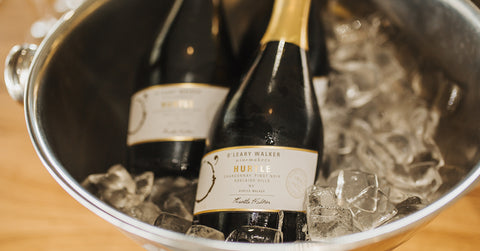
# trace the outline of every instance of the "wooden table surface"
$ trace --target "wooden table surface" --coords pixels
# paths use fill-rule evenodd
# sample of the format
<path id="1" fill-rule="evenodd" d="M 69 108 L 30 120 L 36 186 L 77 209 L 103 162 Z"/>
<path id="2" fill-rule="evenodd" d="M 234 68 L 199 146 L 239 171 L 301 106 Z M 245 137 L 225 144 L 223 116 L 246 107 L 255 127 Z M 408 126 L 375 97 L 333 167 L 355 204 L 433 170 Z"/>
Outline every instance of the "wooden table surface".
<path id="1" fill-rule="evenodd" d="M 4 86 L 3 73 L 0 82 L 0 250 L 87 250 L 91 251 L 102 250 L 142 250 L 142 248 L 111 225 L 78 203 L 63 190 L 48 173 L 37 156 L 30 141 L 24 119 L 23 106 L 10 98 Z M 402 251 L 415 250 L 480 250 L 480 186 L 477 187 L 444 211 L 411 239 L 396 250 Z M 28 34 L 29 27 L 38 17 L 33 0 L 0 0 L 0 71 L 3 72 L 6 55 L 12 46 L 27 41 L 33 41 Z"/>

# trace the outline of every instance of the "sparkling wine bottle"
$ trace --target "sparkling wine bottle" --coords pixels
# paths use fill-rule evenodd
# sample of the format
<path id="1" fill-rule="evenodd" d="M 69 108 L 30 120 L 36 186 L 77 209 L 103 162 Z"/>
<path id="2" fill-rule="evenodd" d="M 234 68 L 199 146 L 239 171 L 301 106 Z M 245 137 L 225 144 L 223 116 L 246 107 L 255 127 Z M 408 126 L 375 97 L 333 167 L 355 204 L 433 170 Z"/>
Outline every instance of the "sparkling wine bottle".
<path id="1" fill-rule="evenodd" d="M 323 150 L 323 129 L 316 97 L 313 87 L 308 62 L 308 35 L 307 31 L 310 0 L 276 0 L 268 27 L 261 41 L 261 48 L 251 67 L 238 87 L 230 91 L 224 104 L 215 118 L 206 143 L 206 153 L 202 159 L 194 213 L 194 224 L 206 225 L 220 230 L 227 236 L 248 226 L 265 227 L 281 231 L 285 242 L 305 239 L 302 228 L 306 220 L 303 205 L 306 188 L 314 182 Z"/>
<path id="2" fill-rule="evenodd" d="M 187 177 L 197 177 L 205 146 L 205 139 L 214 115 L 224 100 L 230 87 L 238 82 L 238 74 L 222 13 L 221 2 L 209 0 L 175 0 L 168 16 L 158 33 L 148 54 L 141 64 L 137 85 L 131 100 L 129 124 L 127 141 L 129 169 L 134 173 L 154 171 L 157 176 L 180 175 Z"/>

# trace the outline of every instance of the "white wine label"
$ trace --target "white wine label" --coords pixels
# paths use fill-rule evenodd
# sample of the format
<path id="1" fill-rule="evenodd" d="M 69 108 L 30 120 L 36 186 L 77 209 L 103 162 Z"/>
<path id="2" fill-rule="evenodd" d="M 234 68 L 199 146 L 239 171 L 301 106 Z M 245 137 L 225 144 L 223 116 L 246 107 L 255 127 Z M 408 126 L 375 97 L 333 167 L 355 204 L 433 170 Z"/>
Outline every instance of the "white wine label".
<path id="1" fill-rule="evenodd" d="M 220 211 L 277 211 L 281 210 L 296 211 L 302 211 L 306 188 L 314 183 L 318 155 L 316 151 L 295 148 L 271 146 L 242 146 L 221 149 L 208 153 L 202 160 L 197 191 L 194 214 L 199 214 Z"/>
<path id="2" fill-rule="evenodd" d="M 217 110 L 224 100 L 228 92 L 228 88 L 215 86 L 206 84 L 188 83 L 180 83 L 154 86 L 139 91 L 132 96 L 128 129 L 127 143 L 129 146 L 141 143 L 160 141 L 185 141 L 197 139 L 204 139 L 208 132 L 210 125 Z"/>

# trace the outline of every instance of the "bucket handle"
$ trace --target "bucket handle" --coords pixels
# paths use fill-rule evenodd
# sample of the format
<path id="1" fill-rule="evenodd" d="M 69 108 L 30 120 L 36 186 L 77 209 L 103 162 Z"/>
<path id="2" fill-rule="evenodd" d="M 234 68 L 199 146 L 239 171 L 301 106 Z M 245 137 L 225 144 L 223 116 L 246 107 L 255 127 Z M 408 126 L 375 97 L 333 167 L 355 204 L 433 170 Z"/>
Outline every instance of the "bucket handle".
<path id="1" fill-rule="evenodd" d="M 26 86 L 29 74 L 29 69 L 32 63 L 35 53 L 37 49 L 37 45 L 33 44 L 22 44 L 20 45 L 15 45 L 10 51 L 7 57 L 5 62 L 4 77 L 5 84 L 8 92 L 11 98 L 23 104 L 25 93 Z"/>

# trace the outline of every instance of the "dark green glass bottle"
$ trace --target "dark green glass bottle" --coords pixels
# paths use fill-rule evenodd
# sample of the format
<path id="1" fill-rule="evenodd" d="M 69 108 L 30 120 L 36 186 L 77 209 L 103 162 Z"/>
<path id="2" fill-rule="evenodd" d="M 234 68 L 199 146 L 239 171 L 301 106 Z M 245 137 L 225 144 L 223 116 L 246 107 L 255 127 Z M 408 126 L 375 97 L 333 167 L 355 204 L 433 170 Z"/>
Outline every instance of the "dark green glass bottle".
<path id="1" fill-rule="evenodd" d="M 276 0 L 269 25 L 261 41 L 261 47 L 256 58 L 238 88 L 232 90 L 216 117 L 206 143 L 206 154 L 202 160 L 194 214 L 194 223 L 210 226 L 221 231 L 227 236 L 236 229 L 244 225 L 266 227 L 281 230 L 283 234 L 283 240 L 287 242 L 302 240 L 306 237 L 301 230 L 306 220 L 303 205 L 306 188 L 314 183 L 323 150 L 323 129 L 316 97 L 311 78 L 307 52 L 308 48 L 308 38 L 307 31 L 310 0 Z"/>
<path id="2" fill-rule="evenodd" d="M 220 4 L 209 0 L 176 0 L 173 5 L 170 13 L 161 29 L 147 56 L 142 62 L 135 92 L 132 96 L 127 144 L 129 153 L 128 160 L 130 170 L 135 173 L 154 171 L 157 176 L 178 175 L 196 178 L 204 151 L 206 136 L 215 113 L 227 94 L 230 87 L 238 82 L 238 68 L 234 59 Z"/>

